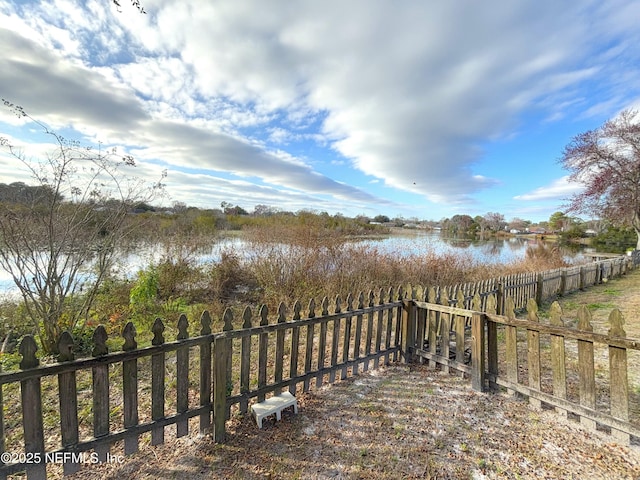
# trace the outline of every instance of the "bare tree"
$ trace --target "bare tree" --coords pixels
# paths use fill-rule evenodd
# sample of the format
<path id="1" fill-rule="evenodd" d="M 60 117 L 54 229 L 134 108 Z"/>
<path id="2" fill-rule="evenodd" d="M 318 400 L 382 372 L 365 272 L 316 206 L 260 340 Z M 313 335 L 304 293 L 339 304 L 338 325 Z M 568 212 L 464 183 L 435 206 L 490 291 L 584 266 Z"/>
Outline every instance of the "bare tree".
<path id="1" fill-rule="evenodd" d="M 637 244 L 636 248 L 640 249 L 640 125 L 637 110 L 626 109 L 615 118 L 607 121 L 599 128 L 582 133 L 574 137 L 564 150 L 560 161 L 565 169 L 570 170 L 570 180 L 584 185 L 584 190 L 570 198 L 569 211 L 586 213 L 610 221 L 615 224 L 631 226 L 637 234 Z"/>
<path id="2" fill-rule="evenodd" d="M 504 215 L 496 212 L 489 212 L 483 216 L 487 227 L 496 232 L 503 229 L 506 224 L 504 217 Z"/>
<path id="3" fill-rule="evenodd" d="M 74 328 L 78 321 L 87 317 L 100 285 L 111 270 L 118 248 L 131 231 L 130 213 L 132 206 L 141 201 L 149 201 L 163 191 L 162 183 L 148 183 L 129 174 L 136 164 L 131 156 L 118 156 L 114 150 L 106 152 L 82 147 L 76 142 L 68 141 L 25 113 L 23 109 L 3 100 L 4 105 L 19 115 L 35 123 L 52 139 L 55 146 L 45 159 L 29 159 L 6 138 L 0 137 L 0 146 L 29 172 L 36 185 L 29 189 L 29 195 L 0 202 L 0 266 L 10 273 L 23 298 L 26 310 L 40 338 L 44 353 L 57 353 L 57 341 L 62 331 Z"/>

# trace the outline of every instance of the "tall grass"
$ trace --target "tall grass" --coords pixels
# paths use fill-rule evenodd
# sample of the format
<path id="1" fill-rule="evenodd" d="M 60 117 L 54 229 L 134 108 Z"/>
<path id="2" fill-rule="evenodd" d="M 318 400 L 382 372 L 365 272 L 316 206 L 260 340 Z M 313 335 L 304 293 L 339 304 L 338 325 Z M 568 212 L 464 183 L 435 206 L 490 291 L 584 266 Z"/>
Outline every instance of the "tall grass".
<path id="1" fill-rule="evenodd" d="M 259 302 L 275 307 L 281 301 L 290 304 L 297 299 L 305 302 L 312 298 L 341 294 L 365 292 L 408 283 L 442 286 L 483 280 L 507 274 L 546 270 L 566 265 L 559 250 L 542 246 L 530 248 L 525 259 L 505 265 L 487 265 L 473 259 L 470 254 L 436 253 L 426 245 L 422 251 L 413 254 L 384 252 L 375 247 L 347 241 L 345 236 L 319 229 L 297 227 L 250 232 L 250 255 L 237 267 L 245 269 L 244 277 L 253 279 L 260 293 Z"/>

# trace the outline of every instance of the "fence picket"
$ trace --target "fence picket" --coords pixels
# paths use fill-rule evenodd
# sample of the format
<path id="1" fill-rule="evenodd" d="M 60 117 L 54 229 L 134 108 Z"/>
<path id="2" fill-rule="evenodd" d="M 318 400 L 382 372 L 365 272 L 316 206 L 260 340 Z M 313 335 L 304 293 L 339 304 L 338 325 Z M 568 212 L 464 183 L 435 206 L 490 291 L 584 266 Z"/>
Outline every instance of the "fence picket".
<path id="1" fill-rule="evenodd" d="M 318 350 L 318 361 L 317 365 L 318 371 L 318 375 L 316 379 L 316 387 L 318 388 L 322 386 L 324 378 L 322 371 L 325 365 L 326 345 L 327 338 L 328 320 L 323 320 L 320 325 L 320 334 Z M 328 314 L 328 297 L 324 296 L 321 304 L 322 312 L 321 316 L 326 317 Z"/>
<path id="2" fill-rule="evenodd" d="M 578 340 L 578 359 L 579 387 L 580 405 L 595 410 L 596 400 L 595 373 L 594 360 L 594 346 L 592 341 L 582 340 Z M 586 306 L 582 305 L 578 311 L 578 330 L 592 332 L 593 328 L 591 324 L 591 314 Z M 596 422 L 593 420 L 581 415 L 580 422 L 586 427 L 592 430 L 596 430 Z"/>
<path id="3" fill-rule="evenodd" d="M 451 327 L 451 315 L 448 313 L 440 313 L 441 325 L 441 356 L 449 360 L 450 352 L 450 344 L 449 346 Z M 446 306 L 450 306 L 448 293 L 445 289 L 441 295 L 440 304 Z M 443 365 L 443 373 L 450 373 L 450 369 L 448 365 Z"/>
<path id="4" fill-rule="evenodd" d="M 307 327 L 306 346 L 305 353 L 305 366 L 304 368 L 305 374 L 309 374 L 312 368 L 313 350 L 314 344 L 315 324 L 309 324 Z M 315 318 L 315 300 L 312 298 L 309 302 L 307 318 Z M 310 380 L 307 376 L 304 381 L 303 388 L 304 392 L 308 392 L 310 385 Z"/>
<path id="5" fill-rule="evenodd" d="M 22 406 L 22 419 L 24 438 L 24 449 L 26 454 L 39 454 L 44 451 L 44 436 L 42 410 L 41 377 L 33 377 L 21 381 L 20 386 Z M 19 347 L 19 352 L 22 356 L 19 368 L 26 370 L 37 367 L 39 362 L 35 355 L 38 347 L 32 335 L 26 335 L 22 340 Z M 34 463 L 26 463 L 27 480 L 46 479 L 46 465 L 43 461 Z"/>
<path id="6" fill-rule="evenodd" d="M 565 340 L 564 336 L 551 334 L 551 361 L 553 384 L 553 395 L 563 400 L 567 399 L 566 367 L 565 354 Z M 562 317 L 562 310 L 558 302 L 554 302 L 550 308 L 550 324 L 554 326 L 565 327 Z M 567 417 L 567 410 L 560 407 L 556 407 L 556 412 L 563 417 Z"/>
<path id="7" fill-rule="evenodd" d="M 455 342 L 456 346 L 456 362 L 460 363 L 464 363 L 465 359 L 465 336 L 466 318 L 459 315 L 455 315 L 454 318 Z M 459 289 L 456 295 L 456 304 L 458 308 L 465 309 L 465 296 L 461 289 Z M 469 320 L 469 324 L 471 324 L 471 320 Z"/>
<path id="8" fill-rule="evenodd" d="M 178 414 L 186 412 L 189 406 L 189 346 L 178 348 L 176 352 L 176 410 Z M 177 326 L 178 328 L 177 341 L 188 339 L 188 321 L 186 315 L 183 314 L 179 317 Z M 188 435 L 189 427 L 188 420 L 182 420 L 176 423 L 176 436 L 180 437 Z"/>
<path id="9" fill-rule="evenodd" d="M 375 353 L 379 353 L 381 350 L 384 313 L 382 310 L 379 310 L 377 316 L 377 322 L 375 339 L 374 348 Z M 384 304 L 384 291 L 382 288 L 379 291 L 378 302 L 379 306 Z M 375 356 L 373 368 L 376 369 L 379 367 L 379 356 Z"/>
<path id="10" fill-rule="evenodd" d="M 498 347 L 497 324 L 492 321 L 487 321 L 487 367 L 488 373 L 492 375 L 491 379 L 498 375 Z M 492 294 L 487 297 L 486 302 L 485 312 L 489 314 L 497 314 L 497 303 L 496 294 Z"/>
<path id="11" fill-rule="evenodd" d="M 225 379 L 226 377 L 225 387 L 226 395 L 229 396 L 233 393 L 234 386 L 232 376 L 233 340 L 230 338 L 225 341 L 226 362 L 224 366 L 226 374 Z M 234 330 L 233 323 L 233 312 L 228 306 L 223 313 L 223 332 L 230 332 Z M 225 418 L 227 421 L 230 417 L 231 405 L 227 405 Z"/>
<path id="12" fill-rule="evenodd" d="M 362 335 L 363 315 L 359 313 L 356 317 L 356 325 L 354 343 L 354 358 L 355 362 L 352 369 L 353 375 L 358 375 L 359 368 L 360 362 L 359 364 L 358 360 L 361 356 L 361 343 Z M 358 304 L 357 309 L 361 311 L 364 307 L 364 293 L 360 292 L 358 299 Z"/>
<path id="13" fill-rule="evenodd" d="M 284 358 L 285 330 L 278 330 L 276 333 L 276 351 L 275 358 L 274 379 L 275 383 L 281 382 L 283 378 Z M 276 322 L 279 324 L 286 322 L 286 306 L 282 301 L 278 308 L 278 316 Z M 279 395 L 283 391 L 278 387 L 274 392 L 275 395 Z"/>
<path id="14" fill-rule="evenodd" d="M 151 361 L 152 365 L 151 369 L 152 379 L 152 420 L 156 421 L 164 418 L 165 414 L 165 353 L 157 353 L 152 356 Z M 159 346 L 165 343 L 164 333 L 165 327 L 161 319 L 157 317 L 152 327 L 153 336 L 152 345 Z M 164 442 L 164 427 L 155 427 L 151 432 L 151 445 L 157 445 Z"/>
<path id="15" fill-rule="evenodd" d="M 538 331 L 531 329 L 527 329 L 527 349 L 528 371 L 528 386 L 539 391 L 541 388 L 541 376 L 540 353 L 540 335 Z M 528 320 L 531 322 L 539 322 L 538 311 L 538 306 L 534 299 L 530 298 L 527 303 Z M 541 409 L 542 405 L 540 400 L 530 396 L 529 401 L 531 406 L 536 409 Z"/>
<path id="16" fill-rule="evenodd" d="M 627 349 L 609 345 L 609 351 L 610 373 L 610 412 L 613 417 L 626 421 L 629 421 L 629 390 L 627 370 Z M 610 314 L 609 318 L 610 328 L 608 334 L 613 337 L 627 337 L 623 327 L 624 320 L 620 310 L 614 309 Z M 612 428 L 612 435 L 618 441 L 626 445 L 630 444 L 630 437 L 628 433 Z"/>
<path id="17" fill-rule="evenodd" d="M 123 402 L 124 424 L 125 429 L 133 427 L 137 425 L 139 421 L 138 412 L 138 382 L 137 359 L 123 361 L 122 376 L 123 374 Z M 122 336 L 125 341 L 122 347 L 123 351 L 131 351 L 137 349 L 137 343 L 135 339 L 136 334 L 136 330 L 132 322 L 128 322 L 123 329 Z M 126 436 L 124 448 L 125 455 L 129 455 L 138 451 L 138 435 Z"/>
<path id="18" fill-rule="evenodd" d="M 518 383 L 518 366 L 517 343 L 517 327 L 509 325 L 505 325 L 505 352 L 506 374 L 508 381 L 515 383 Z M 511 297 L 507 297 L 505 303 L 505 315 L 510 319 L 516 319 L 514 302 Z M 507 389 L 507 393 L 511 395 L 515 395 L 515 391 L 512 389 Z"/>
<path id="19" fill-rule="evenodd" d="M 211 343 L 208 342 L 200 345 L 199 349 L 200 365 L 200 406 L 206 406 L 210 408 L 207 411 L 202 413 L 199 420 L 199 431 L 202 436 L 211 428 L 211 394 L 212 372 L 212 354 Z M 200 336 L 206 336 L 211 334 L 211 319 L 208 311 L 203 311 L 200 321 L 201 325 Z"/>
<path id="20" fill-rule="evenodd" d="M 332 339 L 331 347 L 330 362 L 331 368 L 329 376 L 329 383 L 335 383 L 335 378 L 336 372 L 334 367 L 338 364 L 338 357 L 339 341 L 341 325 L 341 319 L 342 318 L 338 317 L 333 320 Z M 338 295 L 335 300 L 335 308 L 334 313 L 337 314 L 342 312 L 341 307 L 341 297 Z"/>
<path id="21" fill-rule="evenodd" d="M 95 438 L 99 438 L 108 435 L 110 430 L 109 415 L 110 398 L 109 397 L 109 364 L 101 364 L 92 367 L 93 415 L 93 434 Z M 108 349 L 106 343 L 108 337 L 104 326 L 100 325 L 95 330 L 93 336 L 94 347 L 91 354 L 95 357 L 100 357 L 108 354 Z M 110 449 L 110 444 L 99 444 L 94 449 L 101 462 L 106 462 Z"/>
<path id="22" fill-rule="evenodd" d="M 268 348 L 268 333 L 262 333 L 259 337 L 259 349 L 258 353 L 259 357 L 258 362 L 258 389 L 267 386 L 267 364 L 268 360 L 267 356 Z M 262 305 L 259 311 L 259 314 L 261 318 L 260 326 L 264 326 L 268 325 L 268 309 L 266 305 Z M 258 402 L 262 402 L 265 400 L 265 396 L 262 392 L 258 397 Z"/>
<path id="23" fill-rule="evenodd" d="M 391 345 L 391 341 L 393 325 L 393 317 L 394 313 L 393 310 L 388 310 L 386 315 L 387 319 L 387 326 L 385 336 L 385 349 L 388 351 Z M 394 290 L 393 287 L 389 287 L 387 301 L 391 304 L 393 301 Z M 385 359 L 385 363 L 388 364 L 390 363 L 390 353 L 387 353 Z"/>
<path id="24" fill-rule="evenodd" d="M 371 343 L 372 345 L 374 322 L 374 312 L 370 311 L 367 315 L 367 327 L 365 343 L 365 356 L 367 357 L 371 354 L 372 350 Z M 374 300 L 375 296 L 371 289 L 368 294 L 368 307 L 372 307 L 375 305 Z M 371 359 L 367 358 L 363 364 L 363 371 L 368 371 Z"/>
<path id="25" fill-rule="evenodd" d="M 351 330 L 352 316 L 345 317 L 344 335 L 342 351 L 342 361 L 345 365 L 342 370 L 341 376 L 341 380 L 347 379 L 348 369 L 346 364 L 349 359 L 351 340 Z M 352 293 L 349 293 L 346 300 L 347 304 L 346 311 L 349 312 L 353 310 L 353 297 Z"/>
<path id="26" fill-rule="evenodd" d="M 427 319 L 429 323 L 428 328 L 428 333 L 429 351 L 432 356 L 429 360 L 429 368 L 435 369 L 437 364 L 433 356 L 435 356 L 437 352 L 437 345 L 439 332 L 439 328 L 438 324 L 439 320 L 439 312 L 430 311 Z M 427 298 L 429 303 L 437 303 L 437 296 L 435 287 L 430 287 L 428 291 Z"/>
<path id="27" fill-rule="evenodd" d="M 299 353 L 300 331 L 300 327 L 295 326 L 291 332 L 291 342 L 290 365 L 289 378 L 296 378 L 298 375 L 298 361 Z M 293 307 L 293 314 L 292 321 L 297 323 L 301 318 L 301 304 L 297 299 Z M 297 389 L 297 383 L 292 383 L 289 387 L 289 393 L 295 396 Z"/>
<path id="28" fill-rule="evenodd" d="M 248 410 L 248 399 L 245 395 L 249 392 L 250 388 L 251 353 L 251 337 L 247 336 L 242 338 L 241 343 L 241 354 L 240 377 L 240 392 L 243 397 L 239 404 L 240 413 L 245 414 Z M 243 323 L 242 328 L 252 328 L 252 310 L 248 305 L 243 312 Z"/>
<path id="29" fill-rule="evenodd" d="M 62 446 L 68 448 L 78 443 L 79 439 L 78 422 L 77 394 L 76 371 L 62 373 L 58 375 L 60 419 Z M 75 360 L 73 350 L 74 342 L 70 332 L 64 331 L 58 340 L 59 362 L 67 362 Z M 64 475 L 68 475 L 77 472 L 80 466 L 79 463 L 71 461 L 63 463 L 63 469 Z"/>

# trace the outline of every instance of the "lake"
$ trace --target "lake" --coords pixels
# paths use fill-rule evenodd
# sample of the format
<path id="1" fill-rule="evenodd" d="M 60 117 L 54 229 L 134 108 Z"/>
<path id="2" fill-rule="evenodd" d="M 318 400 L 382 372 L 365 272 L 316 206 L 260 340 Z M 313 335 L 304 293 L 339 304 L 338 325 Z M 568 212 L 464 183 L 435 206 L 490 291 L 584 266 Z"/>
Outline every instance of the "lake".
<path id="1" fill-rule="evenodd" d="M 448 254 L 466 254 L 478 262 L 488 264 L 507 263 L 525 258 L 527 247 L 536 243 L 536 239 L 524 237 L 512 237 L 501 239 L 493 238 L 486 240 L 454 238 L 442 236 L 440 234 L 420 231 L 408 231 L 400 235 L 353 240 L 359 244 L 377 248 L 380 252 L 401 255 L 414 255 L 423 253 Z M 142 246 L 136 252 L 124 254 L 119 263 L 122 274 L 132 277 L 141 269 L 159 260 L 164 256 L 174 254 L 160 244 Z M 193 256 L 198 263 L 216 262 L 221 256 L 222 252 L 230 250 L 237 252 L 242 256 L 249 253 L 250 244 L 240 236 L 231 236 L 218 238 L 209 248 L 203 249 Z M 10 295 L 17 292 L 9 273 L 0 268 L 0 295 Z M 580 258 L 579 254 L 566 253 L 567 261 L 574 261 Z"/>

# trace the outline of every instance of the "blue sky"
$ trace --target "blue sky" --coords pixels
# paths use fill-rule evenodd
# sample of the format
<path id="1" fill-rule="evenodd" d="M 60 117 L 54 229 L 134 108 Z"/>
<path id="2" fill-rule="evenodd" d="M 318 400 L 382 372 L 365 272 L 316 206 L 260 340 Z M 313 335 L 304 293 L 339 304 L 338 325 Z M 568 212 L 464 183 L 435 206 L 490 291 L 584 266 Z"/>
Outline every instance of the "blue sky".
<path id="1" fill-rule="evenodd" d="M 183 0 L 143 0 L 146 15 L 141 15 L 124 0 L 120 12 L 108 0 L 0 1 L 0 96 L 24 107 L 29 114 L 71 138 L 118 147 L 136 157 L 138 175 L 154 180 L 167 169 L 167 204 L 177 201 L 204 208 L 217 208 L 223 200 L 251 210 L 258 203 L 289 210 L 311 209 L 333 213 L 400 216 L 435 220 L 461 213 L 481 215 L 491 211 L 535 221 L 546 220 L 578 186 L 569 184 L 557 161 L 564 147 L 577 133 L 596 127 L 625 108 L 640 106 L 640 1 L 518 2 L 356 0 L 345 1 Z M 47 148 L 31 127 L 4 110 L 0 114 L 0 136 L 8 137 L 30 156 L 43 155 Z M 0 156 L 0 182 L 30 181 L 11 158 Z"/>

